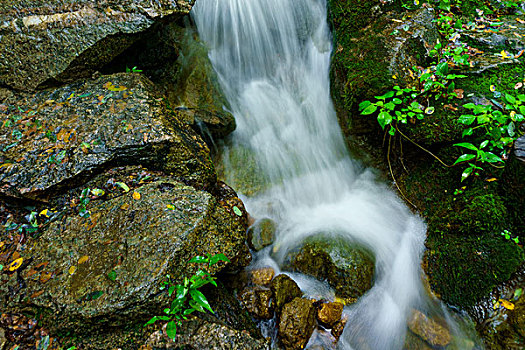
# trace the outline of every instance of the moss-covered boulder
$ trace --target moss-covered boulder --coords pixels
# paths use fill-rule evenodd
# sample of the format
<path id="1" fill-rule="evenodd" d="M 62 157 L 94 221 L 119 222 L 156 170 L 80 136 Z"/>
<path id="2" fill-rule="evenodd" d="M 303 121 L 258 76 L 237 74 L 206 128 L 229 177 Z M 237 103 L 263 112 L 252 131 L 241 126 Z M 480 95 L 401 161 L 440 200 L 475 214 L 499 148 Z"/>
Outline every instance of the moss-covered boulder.
<path id="1" fill-rule="evenodd" d="M 50 84 L 69 82 L 80 77 L 86 77 L 130 46 L 138 38 L 136 34 L 144 31 L 163 18 L 170 16 L 181 16 L 190 12 L 193 1 L 184 1 L 170 0 L 157 2 L 149 1 L 114 0 L 103 2 L 96 2 L 84 0 L 66 1 L 51 1 L 45 2 L 28 0 L 23 2 L 4 1 L 0 5 L 0 21 L 2 25 L 2 40 L 0 44 L 0 85 L 6 85 L 18 90 L 30 90 Z"/>
<path id="2" fill-rule="evenodd" d="M 216 179 L 207 146 L 195 132 L 170 115 L 159 92 L 147 78 L 138 74 L 121 73 L 92 80 L 80 81 L 55 90 L 44 91 L 31 95 L 20 95 L 7 100 L 1 106 L 4 123 L 1 129 L 0 140 L 4 146 L 0 154 L 0 192 L 5 196 L 32 198 L 48 196 L 64 188 L 75 186 L 93 174 L 115 165 L 138 164 L 146 165 L 172 173 L 177 178 L 201 188 L 209 188 L 215 185 Z"/>
<path id="3" fill-rule="evenodd" d="M 309 241 L 297 250 L 290 254 L 291 263 L 291 268 L 295 271 L 307 274 L 326 281 L 334 288 L 337 295 L 342 298 L 346 298 L 350 302 L 354 301 L 372 287 L 374 274 L 374 262 L 369 253 L 359 247 L 353 246 L 341 239 L 314 239 Z"/>
<path id="4" fill-rule="evenodd" d="M 37 315 L 43 324 L 55 331 L 78 331 L 92 328 L 121 326 L 130 322 L 143 320 L 167 303 L 167 295 L 159 293 L 160 284 L 168 273 L 175 282 L 195 272 L 198 267 L 187 263 L 193 256 L 222 253 L 234 261 L 245 252 L 245 220 L 234 213 L 232 209 L 223 207 L 217 199 L 208 193 L 185 185 L 165 176 L 159 176 L 150 182 L 146 180 L 132 191 L 90 201 L 85 208 L 89 215 L 79 215 L 74 211 L 66 212 L 52 220 L 37 238 L 31 239 L 23 249 L 17 253 L 23 261 L 22 265 L 13 272 L 6 271 L 1 276 L 0 296 L 4 304 L 3 312 Z M 212 267 L 211 273 L 215 273 L 225 266 L 220 264 Z"/>

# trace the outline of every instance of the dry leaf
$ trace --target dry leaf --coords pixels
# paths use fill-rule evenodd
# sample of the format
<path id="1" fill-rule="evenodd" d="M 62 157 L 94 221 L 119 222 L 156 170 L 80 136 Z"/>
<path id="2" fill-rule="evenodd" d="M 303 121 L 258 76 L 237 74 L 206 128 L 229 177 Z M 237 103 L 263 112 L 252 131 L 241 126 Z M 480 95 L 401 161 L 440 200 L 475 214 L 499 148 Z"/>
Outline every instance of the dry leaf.
<path id="1" fill-rule="evenodd" d="M 141 198 L 141 197 L 140 193 L 135 191 L 132 195 L 133 199 L 138 200 L 142 199 Z"/>
<path id="2" fill-rule="evenodd" d="M 76 266 L 71 266 L 68 271 L 68 272 L 70 275 L 74 274 L 76 270 Z"/>
<path id="3" fill-rule="evenodd" d="M 21 256 L 20 258 L 18 258 L 13 261 L 7 266 L 9 271 L 14 271 L 18 269 L 22 265 L 23 259 Z"/>
<path id="4" fill-rule="evenodd" d="M 502 299 L 497 300 L 499 301 L 504 308 L 509 310 L 513 310 L 515 306 L 514 305 L 512 302 Z"/>
<path id="5" fill-rule="evenodd" d="M 82 264 L 89 260 L 89 256 L 85 255 L 86 256 L 82 256 L 80 259 L 79 257 L 78 264 Z"/>

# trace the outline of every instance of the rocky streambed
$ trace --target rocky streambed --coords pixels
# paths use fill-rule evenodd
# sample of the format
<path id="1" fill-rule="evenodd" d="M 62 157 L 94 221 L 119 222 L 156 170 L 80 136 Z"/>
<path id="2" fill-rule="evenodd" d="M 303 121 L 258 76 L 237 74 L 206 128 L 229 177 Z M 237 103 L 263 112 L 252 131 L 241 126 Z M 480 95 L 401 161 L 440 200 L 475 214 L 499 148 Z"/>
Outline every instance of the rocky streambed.
<path id="1" fill-rule="evenodd" d="M 322 239 L 305 243 L 287 257 L 285 275 L 269 267 L 244 271 L 254 254 L 273 245 L 275 225 L 265 217 L 250 218 L 236 192 L 216 176 L 213 141 L 227 136 L 236 127 L 207 56 L 207 48 L 199 41 L 188 15 L 193 3 L 185 1 L 93 1 L 0 3 L 1 34 L 0 47 L 0 214 L 3 228 L 0 238 L 0 346 L 4 348 L 52 348 L 135 349 L 172 348 L 266 349 L 273 345 L 291 349 L 303 348 L 314 333 L 312 348 L 334 348 L 346 322 L 342 305 L 350 305 L 369 290 L 374 281 L 374 260 L 366 250 Z M 522 289 L 523 249 L 494 236 L 494 228 L 512 226 L 522 239 L 524 194 L 522 142 L 518 142 L 510 163 L 498 176 L 502 181 L 476 182 L 473 191 L 459 199 L 451 196 L 457 186 L 450 181 L 458 171 L 439 168 L 424 152 L 406 145 L 402 154 L 410 170 L 403 174 L 401 161 L 394 161 L 394 169 L 407 196 L 416 204 L 430 227 L 424 266 L 433 291 L 445 301 L 469 311 L 491 350 L 523 346 L 523 297 L 515 291 Z M 398 22 L 401 9 L 371 1 L 357 3 L 332 0 L 330 14 L 337 42 L 332 68 L 333 96 L 351 147 L 366 149 L 376 167 L 384 164 L 378 126 L 358 116 L 357 101 L 380 93 L 394 79 L 410 81 L 409 67 L 425 61 L 430 44 L 440 36 L 433 22 L 437 15 L 430 6 L 411 13 Z M 183 325 L 174 342 L 165 336 L 165 325 L 141 326 L 170 302 L 168 295 L 159 288 L 168 273 L 176 282 L 193 274 L 198 267 L 187 263 L 194 255 L 224 253 L 232 262 L 217 264 L 211 272 L 219 277 L 219 287 L 204 290 L 216 315 L 198 313 Z M 520 58 L 503 63 L 488 54 L 505 49 L 520 50 L 522 26 L 496 38 L 465 32 L 469 42 L 482 44 L 485 51 L 470 78 L 457 87 L 491 101 L 486 90 L 500 78 L 523 78 Z M 408 324 L 407 349 L 450 348 L 451 338 L 443 320 L 414 310 Z M 431 117 L 431 130 L 426 135 L 410 129 L 410 137 L 440 155 L 447 155 L 458 138 L 455 116 L 442 109 Z M 247 172 L 245 179 L 231 179 L 233 188 L 248 180 L 255 193 L 265 186 L 267 178 L 252 176 L 259 171 L 248 150 L 242 148 L 219 156 Z M 291 277 L 296 272 L 325 282 L 335 293 L 330 301 L 305 295 Z M 512 302 L 512 308 L 494 307 L 493 299 Z M 264 335 L 257 326 L 270 324 L 273 333 Z M 476 216 L 467 208 L 480 204 L 482 214 Z M 466 349 L 475 345 L 455 341 Z"/>

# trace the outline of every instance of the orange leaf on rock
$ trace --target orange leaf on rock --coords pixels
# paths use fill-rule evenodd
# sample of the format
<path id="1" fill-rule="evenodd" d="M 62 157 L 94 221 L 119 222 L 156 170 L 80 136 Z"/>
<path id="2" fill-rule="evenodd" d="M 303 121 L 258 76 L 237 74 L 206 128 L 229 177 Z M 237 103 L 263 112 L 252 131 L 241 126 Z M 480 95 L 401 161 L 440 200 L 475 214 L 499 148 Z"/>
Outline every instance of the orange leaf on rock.
<path id="1" fill-rule="evenodd" d="M 50 280 L 53 275 L 53 273 L 51 272 L 42 272 L 41 276 L 40 277 L 40 281 L 41 283 L 45 283 Z"/>
<path id="2" fill-rule="evenodd" d="M 82 256 L 80 259 L 79 257 L 78 264 L 82 264 L 89 260 L 89 256 L 85 255 L 87 256 Z"/>
<path id="3" fill-rule="evenodd" d="M 134 191 L 132 195 L 133 199 L 138 200 L 140 200 L 141 196 L 139 192 Z"/>

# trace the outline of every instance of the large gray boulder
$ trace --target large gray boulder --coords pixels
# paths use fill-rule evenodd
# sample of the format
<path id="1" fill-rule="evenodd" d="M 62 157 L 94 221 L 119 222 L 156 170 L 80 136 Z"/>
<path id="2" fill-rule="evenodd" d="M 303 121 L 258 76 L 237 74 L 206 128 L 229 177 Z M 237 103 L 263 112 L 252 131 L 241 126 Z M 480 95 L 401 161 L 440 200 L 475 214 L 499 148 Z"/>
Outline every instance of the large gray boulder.
<path id="1" fill-rule="evenodd" d="M 169 177 L 152 173 L 148 180 L 128 182 L 132 190 L 125 192 L 116 186 L 116 193 L 108 193 L 99 198 L 94 198 L 85 206 L 90 215 L 80 215 L 74 210 L 67 210 L 55 216 L 39 236 L 28 241 L 17 253 L 23 261 L 17 270 L 1 274 L 0 295 L 3 305 L 2 312 L 40 315 L 42 324 L 53 330 L 74 330 L 127 325 L 131 320 L 138 321 L 158 312 L 162 306 L 168 305 L 166 293 L 160 294 L 160 284 L 168 273 L 175 282 L 195 272 L 198 266 L 187 263 L 193 256 L 222 253 L 233 261 L 237 261 L 246 253 L 245 238 L 246 221 L 210 194 L 173 180 Z M 111 174 L 115 181 L 122 182 L 134 176 L 129 172 L 124 171 L 120 174 Z M 107 183 L 108 175 L 102 175 L 87 185 Z M 226 266 L 222 263 L 212 267 L 210 272 L 215 273 Z"/>
<path id="2" fill-rule="evenodd" d="M 163 0 L 159 1 L 145 0 L 134 1 L 130 0 L 112 0 L 98 1 L 76 0 L 64 2 L 56 0 L 43 2 L 39 0 L 26 0 L 20 2 L 4 1 L 0 3 L 0 28 L 3 38 L 0 42 L 0 84 L 19 90 L 31 91 L 39 87 L 72 81 L 80 77 L 87 77 L 95 70 L 109 62 L 136 41 L 140 37 L 136 34 L 143 32 L 160 20 L 169 16 L 181 16 L 190 12 L 194 0 Z"/>
<path id="3" fill-rule="evenodd" d="M 176 178 L 201 188 L 208 188 L 214 186 L 216 178 L 207 146 L 193 130 L 180 122 L 168 112 L 162 96 L 147 78 L 139 74 L 120 73 L 108 76 L 102 76 L 95 80 L 80 81 L 54 90 L 19 96 L 4 101 L 0 109 L 9 120 L 9 126 L 0 130 L 0 160 L 3 165 L 0 169 L 0 194 L 9 197 L 42 198 L 82 181 L 93 174 L 115 165 L 140 164 L 158 168 L 173 174 Z"/>

